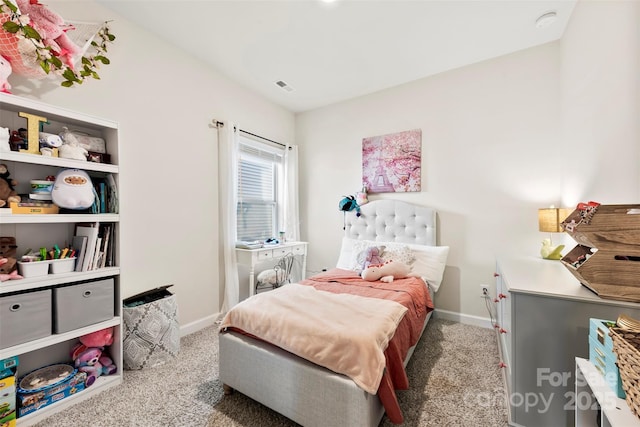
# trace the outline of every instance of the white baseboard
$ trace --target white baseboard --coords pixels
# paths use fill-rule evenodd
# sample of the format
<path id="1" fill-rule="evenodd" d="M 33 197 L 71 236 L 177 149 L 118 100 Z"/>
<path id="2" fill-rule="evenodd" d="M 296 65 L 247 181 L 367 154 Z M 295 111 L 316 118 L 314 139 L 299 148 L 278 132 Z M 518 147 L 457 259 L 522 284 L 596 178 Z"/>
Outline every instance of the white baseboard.
<path id="1" fill-rule="evenodd" d="M 220 316 L 221 313 L 217 313 L 195 321 L 185 325 L 180 325 L 180 336 L 182 337 L 193 333 L 210 326 L 214 325 Z"/>
<path id="2" fill-rule="evenodd" d="M 473 325 L 489 329 L 492 329 L 493 327 L 490 319 L 482 317 L 469 315 L 464 314 L 440 309 L 434 309 L 434 316 L 441 319 L 453 321 L 465 324 Z"/>

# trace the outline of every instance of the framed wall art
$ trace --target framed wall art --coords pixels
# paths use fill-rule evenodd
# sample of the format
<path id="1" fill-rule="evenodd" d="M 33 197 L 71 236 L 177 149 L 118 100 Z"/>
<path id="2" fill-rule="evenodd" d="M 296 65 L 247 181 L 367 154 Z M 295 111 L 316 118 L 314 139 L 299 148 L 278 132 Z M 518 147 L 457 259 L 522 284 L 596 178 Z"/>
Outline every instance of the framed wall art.
<path id="1" fill-rule="evenodd" d="M 396 133 L 364 138 L 362 144 L 362 156 L 363 184 L 369 193 L 402 192 L 421 192 L 421 129 L 415 129 Z"/>

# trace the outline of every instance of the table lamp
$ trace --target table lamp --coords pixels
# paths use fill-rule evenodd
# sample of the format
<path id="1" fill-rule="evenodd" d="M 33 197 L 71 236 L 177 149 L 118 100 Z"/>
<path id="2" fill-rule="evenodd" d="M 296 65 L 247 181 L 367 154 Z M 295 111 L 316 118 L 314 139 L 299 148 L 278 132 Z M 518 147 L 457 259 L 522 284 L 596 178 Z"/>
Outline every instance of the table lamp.
<path id="1" fill-rule="evenodd" d="M 542 208 L 538 210 L 539 228 L 539 232 L 546 232 L 550 233 L 550 237 L 542 242 L 541 254 L 542 258 L 547 259 L 558 260 L 562 258 L 561 252 L 564 247 L 564 245 L 553 246 L 551 237 L 551 233 L 562 232 L 561 223 L 571 212 L 571 210 L 566 208 L 557 208 L 552 207 L 548 208 Z"/>

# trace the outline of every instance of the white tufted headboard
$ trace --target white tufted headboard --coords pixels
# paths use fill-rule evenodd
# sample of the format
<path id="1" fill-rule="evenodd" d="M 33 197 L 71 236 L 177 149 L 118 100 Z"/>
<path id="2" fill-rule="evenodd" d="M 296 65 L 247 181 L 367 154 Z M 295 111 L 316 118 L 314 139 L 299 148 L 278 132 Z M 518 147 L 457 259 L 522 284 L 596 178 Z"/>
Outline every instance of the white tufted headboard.
<path id="1" fill-rule="evenodd" d="M 345 223 L 345 237 L 361 240 L 369 240 L 418 244 L 432 246 L 436 246 L 436 211 L 432 208 L 414 205 L 409 203 L 395 200 L 375 200 L 361 206 L 361 216 L 357 218 L 355 210 L 347 213 Z"/>

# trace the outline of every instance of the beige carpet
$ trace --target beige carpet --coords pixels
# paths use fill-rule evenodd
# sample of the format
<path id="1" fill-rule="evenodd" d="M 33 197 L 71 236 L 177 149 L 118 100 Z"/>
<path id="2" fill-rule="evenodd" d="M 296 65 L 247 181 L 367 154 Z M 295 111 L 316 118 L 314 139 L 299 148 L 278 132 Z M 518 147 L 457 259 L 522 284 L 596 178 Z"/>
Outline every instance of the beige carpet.
<path id="1" fill-rule="evenodd" d="M 213 426 L 256 427 L 297 426 L 293 422 L 238 393 L 224 397 L 218 375 L 218 363 L 217 328 L 211 327 L 182 338 L 180 356 L 175 362 L 151 369 L 139 371 L 125 371 L 123 385 L 107 391 L 60 414 L 55 415 L 39 423 L 38 427 L 94 426 L 98 427 Z M 499 427 L 507 425 L 504 392 L 500 370 L 495 331 L 432 318 L 407 368 L 411 384 L 411 390 L 397 392 L 405 419 L 404 427 L 455 426 Z M 384 417 L 381 423 L 383 427 L 395 426 Z"/>

